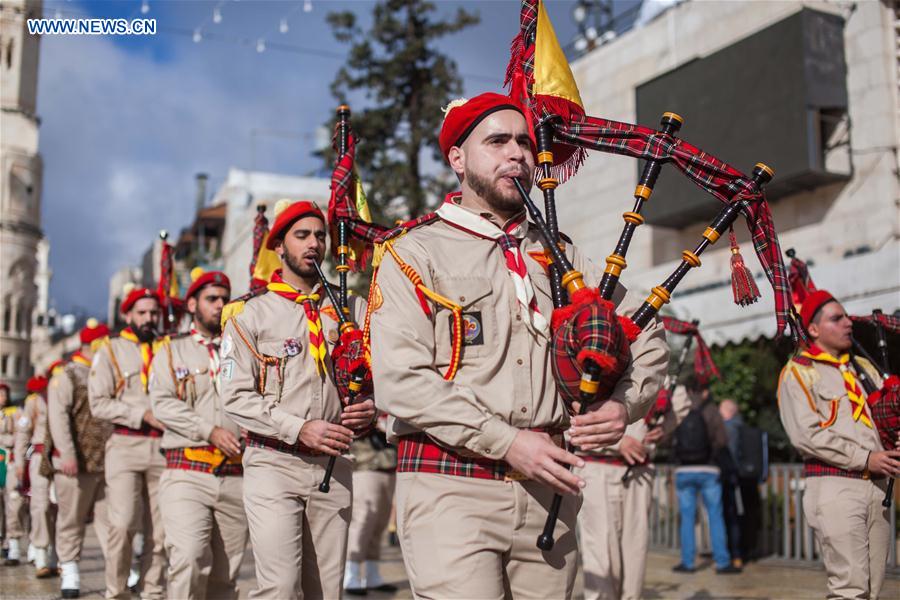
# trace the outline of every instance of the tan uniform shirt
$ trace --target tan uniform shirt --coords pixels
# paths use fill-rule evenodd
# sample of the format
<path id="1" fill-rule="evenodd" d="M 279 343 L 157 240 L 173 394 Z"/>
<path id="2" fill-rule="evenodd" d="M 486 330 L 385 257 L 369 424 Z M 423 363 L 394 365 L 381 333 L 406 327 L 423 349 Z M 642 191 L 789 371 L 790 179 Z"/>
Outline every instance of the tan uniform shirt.
<path id="1" fill-rule="evenodd" d="M 332 378 L 331 353 L 338 338 L 338 323 L 327 314 L 328 310 L 319 310 L 329 354 L 326 358 L 327 374 L 320 374 L 309 352 L 309 331 L 303 306 L 273 292 L 268 292 L 247 301 L 240 313 L 229 319 L 224 329 L 221 353 L 221 383 L 226 414 L 247 430 L 291 444 L 297 442 L 300 429 L 306 421 L 320 419 L 336 422 L 342 410 L 342 403 Z M 280 367 L 270 366 L 267 370 L 264 390 L 259 390 L 260 364 L 254 353 L 279 358 Z M 361 325 L 365 314 L 365 301 L 355 296 L 350 296 L 351 313 Z M 318 285 L 314 293 L 321 293 L 320 305 L 323 309 L 332 305 Z"/>
<path id="2" fill-rule="evenodd" d="M 413 230 L 393 242 L 396 253 L 420 275 L 425 286 L 463 306 L 464 313 L 476 313 L 482 330 L 463 351 L 459 370 L 453 382 L 442 379 L 451 355 L 451 311 L 432 304 L 433 318 L 424 315 L 412 286 L 391 255 L 385 255 L 376 278 L 384 302 L 372 315 L 372 354 L 376 404 L 395 418 L 388 428 L 391 439 L 421 430 L 446 446 L 465 449 L 490 458 L 504 457 L 519 428 L 567 428 L 569 419 L 552 374 L 550 342 L 529 332 L 520 313 L 513 283 L 497 243 L 468 233 L 440 221 Z M 668 349 L 662 324 L 657 319 L 632 344 L 632 363 L 610 396 L 626 405 L 629 423 L 641 419 L 654 399 L 667 367 Z M 549 278 L 540 263 L 528 254 L 544 252 L 537 231 L 524 223 L 512 235 L 524 238 L 521 247 L 541 313 L 549 320 L 553 309 Z M 566 251 L 575 268 L 584 273 L 587 284 L 597 286 L 603 272 L 585 259 L 571 244 Z M 632 315 L 642 302 L 619 286 L 613 300 L 621 314 Z"/>
<path id="3" fill-rule="evenodd" d="M 0 444 L 3 448 L 12 449 L 15 444 L 15 423 L 18 411 L 16 407 L 6 406 L 0 412 Z"/>
<path id="4" fill-rule="evenodd" d="M 779 379 L 778 394 L 778 405 L 782 423 L 793 445 L 804 458 L 816 458 L 836 467 L 857 471 L 866 470 L 869 452 L 883 450 L 877 431 L 852 418 L 853 406 L 848 397 L 840 371 L 832 366 L 815 362 L 806 367 L 791 360 L 783 369 Z M 857 359 L 879 388 L 882 382 L 872 365 L 863 359 Z"/>
<path id="5" fill-rule="evenodd" d="M 141 379 L 142 359 L 140 345 L 120 337 L 114 337 L 94 355 L 89 380 L 89 394 L 91 411 L 95 417 L 134 429 L 141 428 L 144 414 L 150 407 L 150 399 Z M 120 379 L 124 386 L 116 393 Z"/>
<path id="6" fill-rule="evenodd" d="M 161 445 L 165 449 L 208 445 L 210 436 L 214 427 L 223 427 L 239 437 L 239 428 L 224 412 L 223 402 L 218 390 L 218 382 L 214 380 L 215 373 L 211 373 L 210 357 L 207 349 L 190 335 L 186 334 L 163 342 L 154 357 L 151 369 L 150 384 L 151 403 L 154 416 L 166 426 Z"/>
<path id="7" fill-rule="evenodd" d="M 45 398 L 38 394 L 29 394 L 25 401 L 23 409 L 17 416 L 15 438 L 15 463 L 17 467 L 24 468 L 26 451 L 29 445 L 43 444 L 45 440 L 47 431 L 47 404 Z"/>
<path id="8" fill-rule="evenodd" d="M 71 377 L 63 370 L 59 370 L 51 379 L 48 388 L 48 420 L 54 447 L 59 453 L 61 459 L 66 460 L 75 459 L 76 451 L 71 421 L 75 389 Z M 74 375 L 79 386 L 87 386 L 91 367 L 73 361 L 68 367 Z"/>

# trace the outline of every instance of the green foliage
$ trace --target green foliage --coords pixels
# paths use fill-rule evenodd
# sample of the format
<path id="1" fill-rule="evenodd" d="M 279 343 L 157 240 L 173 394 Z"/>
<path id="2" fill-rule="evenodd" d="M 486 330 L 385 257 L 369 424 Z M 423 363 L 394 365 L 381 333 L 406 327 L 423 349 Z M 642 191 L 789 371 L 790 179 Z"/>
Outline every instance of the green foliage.
<path id="1" fill-rule="evenodd" d="M 778 413 L 776 396 L 779 373 L 790 355 L 786 348 L 769 340 L 761 339 L 754 342 L 747 342 L 737 345 L 729 345 L 712 349 L 713 358 L 722 376 L 711 384 L 711 391 L 717 400 L 729 398 L 737 402 L 744 421 L 768 432 L 771 460 L 789 460 L 791 452 L 790 443 L 782 427 Z"/>
<path id="2" fill-rule="evenodd" d="M 442 107 L 463 92 L 455 61 L 435 49 L 436 40 L 480 22 L 478 15 L 459 8 L 452 18 L 443 19 L 435 14 L 435 4 L 421 0 L 381 0 L 374 5 L 371 29 L 364 31 L 358 24 L 353 12 L 332 12 L 327 17 L 337 41 L 351 45 L 347 62 L 337 73 L 331 87 L 332 95 L 343 104 L 352 92 L 363 91 L 368 106 L 352 112 L 352 126 L 360 142 L 357 146 L 356 163 L 362 177 L 370 186 L 369 200 L 374 220 L 388 224 L 386 209 L 395 202 L 401 202 L 405 214 L 397 215 L 397 210 L 387 211 L 395 216 L 414 217 L 424 213 L 430 198 L 441 198 L 455 182 L 441 176 L 427 173 L 422 167 L 423 160 L 429 155 L 440 164 L 443 160 L 438 147 L 438 135 L 443 117 Z M 328 166 L 333 165 L 331 156 L 325 156 Z"/>

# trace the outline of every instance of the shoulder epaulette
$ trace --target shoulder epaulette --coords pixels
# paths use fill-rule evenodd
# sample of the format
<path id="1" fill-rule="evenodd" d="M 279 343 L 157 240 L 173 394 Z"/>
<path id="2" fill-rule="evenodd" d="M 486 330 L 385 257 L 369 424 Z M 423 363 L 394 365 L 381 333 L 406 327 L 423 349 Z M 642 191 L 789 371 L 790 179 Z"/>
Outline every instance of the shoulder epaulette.
<path id="1" fill-rule="evenodd" d="M 3 414 L 8 417 L 14 416 L 15 414 L 19 409 L 19 407 L 14 405 L 9 405 L 11 406 L 5 406 L 2 410 Z"/>
<path id="2" fill-rule="evenodd" d="M 432 212 L 403 223 L 394 228 L 387 231 L 375 240 L 376 245 L 395 239 L 416 228 L 436 222 L 439 218 L 436 212 Z"/>
<path id="3" fill-rule="evenodd" d="M 229 319 L 240 314 L 243 310 L 245 305 L 248 301 L 268 293 L 268 288 L 264 286 L 252 290 L 239 297 L 232 300 L 227 304 L 223 308 L 221 319 L 221 325 L 223 328 Z"/>

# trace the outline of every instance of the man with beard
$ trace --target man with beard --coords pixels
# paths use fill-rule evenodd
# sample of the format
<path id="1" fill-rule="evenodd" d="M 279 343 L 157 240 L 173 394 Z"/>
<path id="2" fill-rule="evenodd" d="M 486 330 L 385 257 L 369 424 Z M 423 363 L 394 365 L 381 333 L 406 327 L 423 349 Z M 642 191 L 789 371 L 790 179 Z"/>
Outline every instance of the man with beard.
<path id="1" fill-rule="evenodd" d="M 48 379 L 41 374 L 30 378 L 25 385 L 28 395 L 16 423 L 15 465 L 17 479 L 21 482 L 25 476 L 26 468 L 30 487 L 29 513 L 31 518 L 30 543 L 33 548 L 35 572 L 37 578 L 45 578 L 57 575 L 57 562 L 53 545 L 55 534 L 56 505 L 52 503 L 50 495 L 51 479 L 41 473 L 40 467 L 47 433 L 47 394 Z"/>
<path id="2" fill-rule="evenodd" d="M 804 513 L 818 540 L 828 577 L 828 598 L 878 598 L 884 581 L 888 549 L 893 539 L 888 520 L 888 509 L 882 506 L 888 477 L 900 476 L 900 450 L 884 450 L 867 406 L 858 367 L 880 387 L 881 379 L 872 364 L 861 358 L 850 359 L 852 323 L 841 304 L 827 291 L 819 290 L 809 295 L 802 304 L 800 316 L 812 342 L 809 347 L 787 363 L 779 378 L 778 403 L 782 423 L 792 443 L 804 458 L 805 493 L 803 499 Z"/>
<path id="3" fill-rule="evenodd" d="M 94 357 L 89 378 L 89 398 L 91 411 L 95 417 L 113 422 L 114 428 L 106 447 L 105 474 L 109 524 L 106 567 L 106 598 L 129 598 L 127 583 L 131 558 L 132 538 L 142 524 L 149 524 L 149 530 L 144 530 L 146 548 L 142 568 L 142 598 L 162 598 L 165 562 L 163 530 L 158 503 L 158 483 L 166 463 L 160 452 L 160 439 L 165 427 L 151 414 L 148 387 L 150 366 L 156 347 L 156 326 L 160 318 L 160 300 L 154 291 L 144 288 L 130 290 L 120 307 L 128 326 L 99 350 Z"/>
<path id="4" fill-rule="evenodd" d="M 230 282 L 222 272 L 191 272 L 195 277 L 186 295 L 187 310 L 192 316 L 191 332 L 164 340 L 151 365 L 150 394 L 154 414 L 166 427 L 162 441 L 167 467 L 159 482 L 160 501 L 168 560 L 167 595 L 172 598 L 237 598 L 237 578 L 247 540 L 247 527 L 243 501 L 240 429 L 224 412 L 219 386 L 221 317 L 223 308 L 230 298 Z"/>
<path id="5" fill-rule="evenodd" d="M 283 598 L 337 598 L 341 597 L 351 499 L 352 466 L 345 454 L 355 434 L 371 427 L 375 417 L 374 402 L 366 398 L 345 406 L 332 377 L 332 366 L 328 345 L 338 340 L 337 316 L 322 288 L 315 269 L 325 252 L 326 224 L 322 212 L 311 202 L 301 201 L 285 206 L 283 201 L 276 205 L 276 216 L 266 244 L 281 257 L 282 269 L 275 272 L 265 292 L 234 308 L 223 330 L 221 378 L 226 413 L 249 432 L 244 458 L 244 499 L 255 560 L 257 587 L 250 597 Z M 318 491 L 330 456 L 337 457 L 329 493 Z M 365 310 L 365 303 L 351 295 L 351 314 L 359 321 Z"/>
<path id="6" fill-rule="evenodd" d="M 662 325 L 655 323 L 632 344 L 633 362 L 607 401 L 589 406 L 587 414 L 571 418 L 558 395 L 552 372 L 549 322 L 553 307 L 539 231 L 529 224 L 514 179 L 530 188 L 535 164 L 535 148 L 522 110 L 506 96 L 489 93 L 450 104 L 439 136 L 442 152 L 460 181 L 462 191 L 450 194 L 435 214 L 389 242 L 374 285 L 371 329 L 373 372 L 378 406 L 394 417 L 388 432 L 398 443 L 397 508 L 398 531 L 413 592 L 417 597 L 523 597 L 560 598 L 572 596 L 577 568 L 575 526 L 584 480 L 568 470 L 585 462 L 562 447 L 563 432 L 568 429 L 574 445 L 587 451 L 619 441 L 628 423 L 641 418 L 655 397 L 668 361 Z M 553 550 L 544 553 L 536 547 L 554 492 L 564 493 Z M 570 243 L 565 246 L 570 259 L 591 286 L 598 283 L 603 272 L 587 262 Z M 459 347 L 452 340 L 451 316 L 453 304 L 462 310 L 463 341 L 459 363 L 450 357 Z M 620 288 L 613 299 L 621 314 L 631 314 L 641 302 Z M 455 375 L 447 368 L 458 363 Z"/>
<path id="7" fill-rule="evenodd" d="M 79 566 L 88 516 L 93 513 L 95 530 L 105 558 L 108 533 L 108 513 L 105 493 L 104 472 L 105 446 L 111 432 L 109 423 L 94 416 L 91 412 L 88 397 L 88 382 L 92 359 L 95 352 L 108 338 L 109 328 L 91 318 L 79 334 L 81 345 L 64 367 L 51 378 L 48 393 L 48 416 L 53 450 L 54 482 L 59 508 L 56 527 L 57 550 L 61 571 L 61 595 L 65 598 L 75 598 L 80 596 L 80 577 Z"/>

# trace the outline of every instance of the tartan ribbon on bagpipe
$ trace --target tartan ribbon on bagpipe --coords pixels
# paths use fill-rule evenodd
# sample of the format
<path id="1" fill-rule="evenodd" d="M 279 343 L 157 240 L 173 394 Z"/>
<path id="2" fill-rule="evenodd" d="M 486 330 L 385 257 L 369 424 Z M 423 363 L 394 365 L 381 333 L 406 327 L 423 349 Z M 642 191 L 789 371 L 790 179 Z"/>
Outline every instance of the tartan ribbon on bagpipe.
<path id="1" fill-rule="evenodd" d="M 506 80 L 512 98 L 523 106 L 529 125 L 544 123 L 551 125 L 554 133 L 554 175 L 562 180 L 574 174 L 584 159 L 584 150 L 596 150 L 647 160 L 654 159 L 672 163 L 697 185 L 724 203 L 738 202 L 749 227 L 757 257 L 773 289 L 778 337 L 790 326 L 792 338 L 797 341 L 802 334 L 792 307 L 789 284 L 770 210 L 764 195 L 748 176 L 713 156 L 688 143 L 650 128 L 585 115 L 577 86 L 540 0 L 522 0 L 520 15 L 520 30 L 511 47 L 511 59 L 507 69 Z"/>
<path id="2" fill-rule="evenodd" d="M 713 379 L 720 377 L 720 373 L 714 362 L 709 348 L 699 331 L 698 327 L 692 323 L 667 316 L 662 316 L 664 328 L 668 331 L 675 334 L 693 336 L 695 341 L 694 373 L 700 381 L 707 383 Z"/>
<path id="3" fill-rule="evenodd" d="M 807 263 L 795 256 L 791 258 L 789 266 L 788 275 L 793 303 L 798 306 L 803 304 L 808 295 L 817 289 L 810 276 Z M 792 253 L 789 249 L 788 254 Z"/>
<path id="4" fill-rule="evenodd" d="M 778 336 L 782 335 L 789 324 L 793 338 L 799 337 L 800 326 L 791 311 L 792 305 L 789 280 L 784 265 L 770 209 L 764 195 L 748 177 L 726 163 L 686 142 L 646 127 L 587 116 L 564 123 L 553 123 L 556 138 L 582 147 L 649 160 L 653 159 L 671 162 L 698 186 L 725 204 L 737 202 L 741 204 L 741 211 L 747 221 L 756 254 L 773 289 Z"/>
<path id="5" fill-rule="evenodd" d="M 331 246 L 332 256 L 337 260 L 339 251 L 337 228 L 339 221 L 344 221 L 348 227 L 349 243 L 351 250 L 348 256 L 348 264 L 352 272 L 359 272 L 364 270 L 372 254 L 372 248 L 374 241 L 389 229 L 368 221 L 367 215 L 360 215 L 358 203 L 358 181 L 354 169 L 355 147 L 356 139 L 352 132 L 348 135 L 346 152 L 338 157 L 331 178 L 331 195 L 328 207 L 328 220 L 332 242 Z M 335 133 L 335 143 L 337 139 L 337 127 Z"/>
<path id="6" fill-rule="evenodd" d="M 253 237 L 253 250 L 250 264 L 249 265 L 249 273 L 252 281 L 254 276 L 260 251 L 269 229 L 269 223 L 264 210 L 258 210 L 257 215 L 254 220 Z"/>
<path id="7" fill-rule="evenodd" d="M 157 295 L 161 304 L 160 308 L 164 316 L 163 321 L 163 329 L 168 332 L 175 324 L 170 324 L 167 316 L 171 310 L 173 314 L 176 308 L 180 308 L 175 299 L 177 297 L 178 289 L 177 282 L 174 278 L 174 253 L 172 245 L 163 239 L 161 247 L 160 260 L 160 275 L 157 288 Z"/>
<path id="8" fill-rule="evenodd" d="M 884 327 L 886 331 L 895 334 L 900 334 L 900 316 L 881 313 L 877 315 L 871 315 L 861 316 L 851 315 L 850 318 L 854 323 L 863 323 L 871 325 L 877 325 L 879 324 Z"/>

